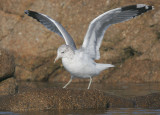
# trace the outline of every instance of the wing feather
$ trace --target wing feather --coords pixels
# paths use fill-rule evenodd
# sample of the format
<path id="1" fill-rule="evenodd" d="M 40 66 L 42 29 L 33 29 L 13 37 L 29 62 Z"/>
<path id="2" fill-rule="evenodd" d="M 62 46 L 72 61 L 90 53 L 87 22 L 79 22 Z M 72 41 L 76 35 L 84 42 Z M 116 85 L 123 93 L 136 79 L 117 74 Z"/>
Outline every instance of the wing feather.
<path id="1" fill-rule="evenodd" d="M 25 13 L 29 16 L 35 19 L 45 26 L 46 28 L 56 33 L 64 39 L 67 45 L 71 46 L 74 50 L 76 50 L 76 46 L 72 38 L 69 34 L 63 27 L 63 26 L 54 20 L 52 19 L 48 16 L 34 11 L 26 10 Z"/>
<path id="2" fill-rule="evenodd" d="M 148 11 L 153 9 L 153 6 L 149 6 L 144 4 L 139 4 L 135 5 L 127 6 L 121 8 L 117 8 L 106 12 L 103 14 L 102 14 L 93 20 L 90 24 L 84 39 L 84 41 L 82 45 L 82 47 L 86 53 L 87 52 L 90 56 L 91 58 L 95 59 L 99 59 L 100 57 L 99 49 L 101 45 L 102 40 L 106 30 L 110 25 L 126 21 L 144 13 Z"/>

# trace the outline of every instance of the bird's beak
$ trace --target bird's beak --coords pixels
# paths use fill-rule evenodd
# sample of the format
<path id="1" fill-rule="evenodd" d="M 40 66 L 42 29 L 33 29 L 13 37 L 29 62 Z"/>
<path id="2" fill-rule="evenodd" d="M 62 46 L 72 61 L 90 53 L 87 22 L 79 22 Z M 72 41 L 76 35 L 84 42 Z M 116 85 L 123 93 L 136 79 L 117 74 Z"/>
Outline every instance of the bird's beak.
<path id="1" fill-rule="evenodd" d="M 54 64 L 60 57 L 58 55 L 57 56 L 54 61 Z"/>

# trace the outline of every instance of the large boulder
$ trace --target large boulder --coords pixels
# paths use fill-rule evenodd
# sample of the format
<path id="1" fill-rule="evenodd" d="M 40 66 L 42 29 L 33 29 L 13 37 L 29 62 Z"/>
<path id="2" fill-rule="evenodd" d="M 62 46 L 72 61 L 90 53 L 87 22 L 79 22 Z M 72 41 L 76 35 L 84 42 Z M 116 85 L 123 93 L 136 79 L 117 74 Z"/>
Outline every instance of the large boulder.
<path id="1" fill-rule="evenodd" d="M 104 109 L 114 107 L 134 107 L 134 103 L 130 100 L 124 99 L 120 97 L 115 96 L 106 94 L 100 91 L 94 90 L 75 90 L 71 89 L 53 88 L 43 88 L 39 89 L 28 89 L 22 92 L 12 95 L 0 97 L 0 110 L 11 111 L 29 111 L 46 110 L 61 109 L 59 110 L 76 109 Z"/>
<path id="2" fill-rule="evenodd" d="M 108 76 L 107 74 L 108 77 L 105 77 L 105 83 L 121 82 L 124 83 L 132 82 L 136 83 L 151 82 L 160 82 L 159 76 L 160 74 L 160 61 L 143 60 L 136 60 L 135 58 L 131 58 L 127 60 L 122 64 L 113 71 L 110 72 Z"/>
<path id="3" fill-rule="evenodd" d="M 110 69 L 105 71 L 98 77 L 93 80 L 93 82 L 102 80 L 106 82 L 111 82 L 109 81 L 118 82 L 124 81 L 127 82 L 137 82 L 136 80 L 143 82 L 150 82 L 155 81 L 156 78 L 158 82 L 160 79 L 156 74 L 159 73 L 159 69 L 151 70 L 150 66 L 157 68 L 159 68 L 160 55 L 159 51 L 160 41 L 159 43 L 160 35 L 159 31 L 160 27 L 159 17 L 160 19 L 160 6 L 159 8 L 160 1 L 150 0 L 151 1 L 145 0 L 124 1 L 114 0 L 101 0 L 101 2 L 98 0 L 93 1 L 89 0 L 84 1 L 82 0 L 58 0 L 60 1 L 52 0 L 26 0 L 22 1 L 18 0 L 3 0 L 0 5 L 1 9 L 0 14 L 1 15 L 0 22 L 1 26 L 0 31 L 0 46 L 9 50 L 14 53 L 16 66 L 16 70 L 15 75 L 18 80 L 45 81 L 69 81 L 69 74 L 65 72 L 63 67 L 60 61 L 56 64 L 52 64 L 55 57 L 57 48 L 62 44 L 64 44 L 64 40 L 54 33 L 53 33 L 48 30 L 35 20 L 25 15 L 24 14 L 24 10 L 28 9 L 43 13 L 51 17 L 61 23 L 74 39 L 74 40 L 79 48 L 83 42 L 83 38 L 87 30 L 89 23 L 97 16 L 111 9 L 127 5 L 142 3 L 150 5 L 154 5 L 155 10 L 148 12 L 143 15 L 124 23 L 114 25 L 110 27 L 107 31 L 105 36 L 100 50 L 101 54 L 101 59 L 97 62 L 106 63 L 112 63 L 116 65 L 115 69 Z M 146 65 L 147 63 L 147 69 L 144 69 L 143 75 L 140 70 Z M 127 76 L 130 78 L 125 79 L 127 71 L 130 71 Z M 112 80 L 113 78 L 109 76 L 114 76 L 114 78 L 119 80 Z M 145 75 L 152 79 L 146 79 Z M 134 64 L 140 62 L 145 64 Z M 121 69 L 125 72 L 120 72 Z M 74 81 L 79 82 L 79 79 Z M 138 80 L 140 76 L 141 80 Z M 131 61 L 133 61 L 131 65 Z M 134 72 L 130 72 L 133 70 Z"/>
<path id="4" fill-rule="evenodd" d="M 1 81 L 10 77 L 13 77 L 15 70 L 15 64 L 13 55 L 8 52 L 7 50 L 0 48 L 0 81 Z"/>
<path id="5" fill-rule="evenodd" d="M 142 96 L 129 97 L 125 97 L 108 94 L 102 91 L 97 90 L 71 89 L 65 89 L 53 87 L 51 88 L 37 87 L 31 84 L 26 87 L 26 86 L 22 88 L 22 86 L 18 92 L 18 93 L 10 95 L 0 96 L 0 110 L 3 111 L 18 111 L 16 112 L 25 111 L 30 111 L 51 110 L 64 110 L 95 109 L 99 109 L 104 110 L 110 108 L 144 108 L 148 109 L 149 108 L 156 109 L 160 108 L 160 93 L 154 93 Z"/>
<path id="6" fill-rule="evenodd" d="M 160 100 L 159 96 L 160 98 L 160 93 L 151 93 L 153 94 L 148 94 L 150 95 L 136 97 L 134 98 L 136 105 L 137 108 L 146 108 L 155 109 L 159 109 L 160 107 Z"/>
<path id="7" fill-rule="evenodd" d="M 14 58 L 12 54 L 8 51 L 4 49 L 0 48 L 0 96 L 4 95 L 15 94 L 17 89 L 17 83 L 15 77 L 14 79 L 15 65 Z"/>
<path id="8" fill-rule="evenodd" d="M 0 96 L 8 95 L 12 95 L 18 92 L 18 86 L 15 78 L 9 78 L 5 80 L 0 82 Z"/>

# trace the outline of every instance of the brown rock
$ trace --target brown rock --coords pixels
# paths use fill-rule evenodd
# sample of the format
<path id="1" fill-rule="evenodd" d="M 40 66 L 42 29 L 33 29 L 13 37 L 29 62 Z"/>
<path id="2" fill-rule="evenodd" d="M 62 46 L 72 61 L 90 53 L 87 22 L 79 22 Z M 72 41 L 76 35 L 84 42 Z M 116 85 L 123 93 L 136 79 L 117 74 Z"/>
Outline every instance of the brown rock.
<path id="1" fill-rule="evenodd" d="M 16 93 L 17 91 L 17 87 L 18 89 L 17 83 L 15 78 L 9 78 L 1 82 L 0 83 L 0 96 L 7 95 L 12 95 Z"/>
<path id="2" fill-rule="evenodd" d="M 150 94 L 145 96 L 136 97 L 135 100 L 137 109 L 138 108 L 150 108 L 159 109 L 160 107 L 160 100 L 159 96 L 160 98 L 160 93 L 152 93 L 154 94 Z"/>
<path id="3" fill-rule="evenodd" d="M 134 106 L 133 102 L 119 97 L 108 95 L 100 91 L 92 90 L 80 90 L 60 89 L 54 88 L 50 89 L 49 88 L 45 89 L 33 89 L 27 90 L 23 92 L 10 96 L 5 96 L 0 98 L 0 110 L 15 111 L 25 111 L 38 110 L 42 110 L 63 109 L 105 109 L 109 107 L 132 107 Z"/>
<path id="4" fill-rule="evenodd" d="M 101 3 L 97 0 L 69 0 L 71 1 L 65 0 L 23 0 L 25 1 L 17 0 L 2 0 L 0 5 L 1 9 L 0 14 L 2 18 L 0 18 L 0 23 L 2 26 L 0 32 L 0 44 L 2 47 L 14 52 L 15 59 L 17 67 L 16 68 L 16 74 L 17 79 L 22 80 L 29 80 L 33 81 L 35 80 L 40 81 L 38 80 L 63 81 L 68 81 L 70 77 L 64 70 L 60 64 L 55 66 L 53 63 L 56 53 L 56 49 L 62 44 L 64 44 L 64 40 L 57 35 L 51 32 L 44 27 L 39 23 L 24 14 L 24 9 L 29 9 L 37 11 L 45 14 L 60 22 L 73 37 L 78 47 L 82 44 L 83 38 L 87 30 L 89 23 L 97 16 L 103 13 L 108 10 L 118 7 L 134 4 L 141 3 L 147 4 L 155 6 L 155 10 L 149 12 L 130 21 L 126 22 L 122 24 L 117 24 L 110 27 L 107 31 L 102 44 L 101 50 L 101 59 L 97 62 L 106 63 L 112 63 L 118 66 L 114 69 L 110 69 L 105 71 L 98 77 L 93 81 L 100 81 L 108 76 L 112 76 L 116 79 L 122 78 L 127 71 L 138 71 L 139 74 L 141 70 L 134 70 L 137 66 L 142 69 L 144 66 L 144 64 L 137 64 L 132 67 L 127 68 L 129 62 L 128 54 L 124 55 L 123 54 L 124 49 L 131 47 L 135 51 L 139 52 L 140 55 L 133 55 L 132 57 L 134 62 L 142 61 L 146 60 L 150 60 L 149 63 L 145 61 L 146 64 L 149 64 L 141 76 L 148 75 L 147 72 L 150 66 L 157 68 L 160 66 L 155 63 L 159 62 L 160 53 L 158 51 L 160 45 L 159 38 L 159 33 L 160 25 L 159 18 L 160 6 L 159 8 L 160 1 L 156 0 L 137 0 L 131 1 L 125 0 L 121 1 L 117 0 L 111 1 L 102 0 Z M 128 82 L 135 82 L 137 78 L 138 81 L 155 81 L 155 77 L 159 82 L 159 77 L 157 77 L 159 70 L 155 69 L 151 79 L 141 77 L 142 80 L 138 78 L 128 77 L 132 79 L 122 80 Z M 136 77 L 138 74 L 134 72 L 129 72 L 128 76 L 132 76 Z M 118 73 L 122 73 L 118 70 L 121 66 L 122 63 L 124 71 L 120 76 Z M 107 78 L 105 82 L 109 82 Z M 56 73 L 62 73 L 60 75 Z M 14 8 L 18 6 L 21 7 Z"/>
<path id="5" fill-rule="evenodd" d="M 150 82 L 160 82 L 159 76 L 160 74 L 160 61 L 143 60 L 137 60 L 134 58 L 130 58 L 127 60 L 113 71 L 109 73 L 108 77 L 105 77 L 105 82 L 108 83 L 113 83 L 120 82 L 124 83 L 133 82 L 137 83 Z"/>
<path id="6" fill-rule="evenodd" d="M 0 49 L 0 81 L 2 81 L 2 80 L 12 76 L 14 75 L 15 69 L 14 57 L 7 51 L 3 49 Z"/>
<path id="7" fill-rule="evenodd" d="M 160 106 L 160 93 L 155 93 L 143 96 L 132 97 L 124 98 L 114 95 L 112 95 L 96 90 L 79 90 L 71 89 L 51 88 L 45 88 L 34 86 L 32 85 L 34 84 L 28 84 L 27 88 L 26 86 L 20 89 L 18 94 L 10 95 L 0 96 L 0 110 L 7 111 L 31 111 L 48 110 L 52 110 L 57 109 L 61 110 L 65 110 L 92 109 L 98 109 L 117 108 L 149 108 L 158 109 Z"/>
<path id="8" fill-rule="evenodd" d="M 26 7 L 27 7 L 31 5 L 31 0 L 22 0 L 24 1 L 18 0 L 2 0 L 0 6 L 1 10 L 5 12 L 5 13 L 18 15 L 22 15 L 22 13 L 20 13 L 26 9 Z M 22 5 L 19 5 L 20 4 Z"/>

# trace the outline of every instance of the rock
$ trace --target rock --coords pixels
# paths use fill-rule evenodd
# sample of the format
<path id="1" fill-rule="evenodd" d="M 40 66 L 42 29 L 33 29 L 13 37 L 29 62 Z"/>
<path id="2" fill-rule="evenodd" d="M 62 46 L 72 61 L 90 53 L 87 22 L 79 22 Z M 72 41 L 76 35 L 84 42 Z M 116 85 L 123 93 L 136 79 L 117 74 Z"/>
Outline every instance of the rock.
<path id="1" fill-rule="evenodd" d="M 16 93 L 17 93 L 18 87 L 17 83 L 15 78 L 9 78 L 1 82 L 0 83 L 0 96 L 8 95 L 12 95 Z"/>
<path id="2" fill-rule="evenodd" d="M 12 54 L 8 51 L 4 49 L 0 48 L 0 96 L 12 94 L 15 94 L 17 89 L 16 79 L 14 78 L 15 66 L 14 58 Z"/>
<path id="3" fill-rule="evenodd" d="M 154 82 L 160 82 L 159 76 L 160 74 L 160 61 L 144 60 L 136 60 L 135 58 L 131 58 L 127 60 L 119 67 L 117 67 L 117 69 L 111 72 L 108 77 L 106 77 L 104 81 L 107 83 L 113 83 L 120 82 L 125 83 L 132 82 L 136 83 L 151 82 L 151 81 Z"/>
<path id="4" fill-rule="evenodd" d="M 79 90 L 63 89 L 53 88 L 55 89 L 43 88 L 39 89 L 29 89 L 23 92 L 13 95 L 0 97 L 0 110 L 11 111 L 32 111 L 41 110 L 64 109 L 105 109 L 111 107 L 134 107 L 134 105 L 132 101 L 124 99 L 119 97 L 108 95 L 100 91 L 94 90 Z"/>
<path id="5" fill-rule="evenodd" d="M 149 109 L 147 108 L 158 109 L 160 106 L 160 93 L 153 93 L 141 96 L 133 96 L 129 97 L 123 96 L 119 96 L 111 94 L 98 90 L 94 90 L 90 89 L 91 90 L 83 89 L 68 89 L 58 88 L 58 86 L 52 87 L 54 86 L 49 86 L 45 83 L 40 82 L 38 84 L 30 82 L 24 82 L 18 83 L 19 87 L 14 89 L 11 88 L 15 87 L 17 85 L 14 78 L 9 78 L 0 84 L 0 94 L 4 94 L 0 96 L 0 110 L 3 111 L 30 111 L 51 110 L 65 110 L 94 109 L 98 110 L 100 109 L 117 108 L 144 108 Z M 4 89 L 5 93 L 3 93 L 1 89 Z M 9 86 L 12 90 L 8 90 Z M 6 83 L 7 81 L 7 85 L 3 85 Z"/>
<path id="6" fill-rule="evenodd" d="M 154 82 L 155 80 L 160 81 L 160 78 L 156 76 L 159 74 L 159 69 L 152 70 L 149 66 L 159 68 L 160 54 L 158 49 L 160 48 L 160 44 L 159 40 L 160 36 L 159 32 L 160 26 L 159 18 L 160 6 L 159 8 L 160 1 L 150 0 L 151 1 L 145 0 L 124 1 L 114 0 L 102 0 L 100 4 L 98 0 L 91 1 L 89 0 L 84 1 L 82 0 L 77 1 L 73 0 L 67 1 L 69 0 L 50 1 L 52 0 L 26 0 L 22 1 L 18 0 L 8 0 L 6 1 L 1 1 L 0 8 L 1 6 L 0 16 L 1 14 L 0 22 L 1 26 L 0 31 L 0 46 L 14 53 L 15 61 L 16 65 L 16 70 L 15 75 L 18 80 L 39 81 L 63 81 L 67 82 L 70 78 L 69 74 L 66 71 L 65 73 L 60 61 L 56 64 L 52 64 L 55 57 L 57 48 L 62 44 L 64 44 L 64 40 L 54 33 L 53 33 L 48 30 L 35 20 L 25 15 L 24 14 L 24 10 L 29 9 L 46 14 L 61 23 L 65 28 L 71 35 L 75 41 L 78 47 L 82 44 L 84 36 L 87 30 L 89 23 L 97 16 L 111 9 L 119 7 L 133 4 L 142 3 L 156 6 L 155 7 L 155 10 L 149 12 L 130 21 L 124 23 L 114 25 L 110 27 L 107 31 L 101 46 L 101 59 L 97 62 L 104 63 L 113 63 L 117 67 L 114 69 L 109 69 L 105 71 L 98 77 L 93 80 L 93 82 L 99 81 L 110 82 L 116 82 L 120 80 L 126 82 Z M 147 68 L 140 73 L 145 64 L 147 64 Z M 127 71 L 129 71 L 128 76 L 130 76 L 126 78 Z M 76 80 L 76 83 L 82 80 Z M 147 74 L 147 78 L 143 76 Z M 121 69 L 125 72 L 120 72 Z M 140 62 L 142 64 L 136 64 Z M 131 64 L 134 64 L 133 68 Z M 114 77 L 115 81 L 111 76 Z M 18 5 L 19 7 L 15 9 Z"/>
<path id="7" fill-rule="evenodd" d="M 139 108 L 150 108 L 151 110 L 151 108 L 155 109 L 159 109 L 160 107 L 160 100 L 159 96 L 160 98 L 160 93 L 152 93 L 154 94 L 150 94 L 145 96 L 134 97 L 136 98 L 134 99 L 136 104 L 136 107 Z"/>
<path id="8" fill-rule="evenodd" d="M 1 9 L 1 10 L 7 14 L 23 15 L 22 14 L 22 10 L 23 12 L 26 8 L 27 7 L 31 5 L 31 0 L 22 0 L 24 1 L 16 0 L 5 0 L 7 1 L 2 1 L 0 5 Z M 23 5 L 18 5 L 21 4 Z"/>
<path id="9" fill-rule="evenodd" d="M 0 48 L 0 81 L 1 81 L 8 78 L 13 76 L 15 71 L 15 65 L 14 58 L 9 52 L 5 50 Z"/>

